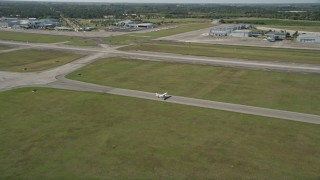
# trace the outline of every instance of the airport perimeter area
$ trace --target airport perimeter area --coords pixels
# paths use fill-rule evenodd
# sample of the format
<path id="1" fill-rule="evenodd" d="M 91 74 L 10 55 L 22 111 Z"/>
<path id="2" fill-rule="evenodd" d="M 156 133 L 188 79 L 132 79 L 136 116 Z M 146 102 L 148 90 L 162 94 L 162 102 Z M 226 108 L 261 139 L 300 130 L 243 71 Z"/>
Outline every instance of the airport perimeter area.
<path id="1" fill-rule="evenodd" d="M 207 35 L 212 25 L 203 23 L 198 26 L 189 24 L 167 28 L 158 28 L 135 32 L 68 32 L 41 30 L 0 30 L 0 130 L 1 137 L 0 160 L 0 179 L 82 179 L 187 179 L 254 179 L 318 179 L 320 170 L 320 115 L 319 94 L 320 86 L 319 43 L 300 43 L 289 41 L 270 42 L 262 39 L 231 37 L 215 37 Z M 171 96 L 167 99 L 157 98 L 155 93 L 166 93 Z"/>

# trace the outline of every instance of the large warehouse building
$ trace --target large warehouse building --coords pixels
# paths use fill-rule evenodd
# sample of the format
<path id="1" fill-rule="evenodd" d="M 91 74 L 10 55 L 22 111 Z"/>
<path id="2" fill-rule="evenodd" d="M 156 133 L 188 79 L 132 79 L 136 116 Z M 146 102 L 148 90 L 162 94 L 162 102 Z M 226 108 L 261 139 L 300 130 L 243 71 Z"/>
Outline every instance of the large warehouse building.
<path id="1" fill-rule="evenodd" d="M 306 43 L 320 43 L 320 34 L 301 34 L 303 35 L 299 35 L 297 38 L 297 42 Z"/>
<path id="2" fill-rule="evenodd" d="M 231 35 L 234 31 L 238 31 L 239 32 L 235 32 L 234 35 L 235 36 L 247 37 L 243 35 L 247 35 L 249 33 L 247 32 L 241 32 L 239 31 L 238 30 L 251 28 L 253 26 L 249 24 L 237 24 L 235 25 L 223 25 L 212 28 L 209 32 L 209 35 L 212 36 L 227 36 Z"/>
<path id="3" fill-rule="evenodd" d="M 287 36 L 287 33 L 283 32 L 269 32 L 265 34 L 267 37 L 267 38 L 277 40 L 285 40 Z"/>
<path id="4" fill-rule="evenodd" d="M 239 37 L 251 37 L 252 35 L 252 31 L 250 30 L 237 30 L 233 31 L 230 35 L 230 36 Z"/>
<path id="5" fill-rule="evenodd" d="M 152 23 L 140 23 L 142 24 L 138 24 L 136 25 L 140 28 L 145 28 L 150 29 L 148 28 L 153 28 L 156 26 Z"/>
<path id="6" fill-rule="evenodd" d="M 23 19 L 17 18 L 0 18 L 0 27 L 3 28 L 13 28 L 17 29 L 24 28 L 29 29 L 27 28 L 36 29 L 42 29 L 53 28 L 61 25 L 60 21 L 57 19 L 40 19 L 38 20 L 34 18 Z"/>
<path id="7" fill-rule="evenodd" d="M 119 26 L 131 28 L 143 28 L 150 29 L 148 28 L 153 28 L 156 26 L 152 23 L 146 23 L 136 24 L 134 21 L 130 20 L 124 20 L 126 21 L 121 21 L 114 24 L 117 26 Z"/>

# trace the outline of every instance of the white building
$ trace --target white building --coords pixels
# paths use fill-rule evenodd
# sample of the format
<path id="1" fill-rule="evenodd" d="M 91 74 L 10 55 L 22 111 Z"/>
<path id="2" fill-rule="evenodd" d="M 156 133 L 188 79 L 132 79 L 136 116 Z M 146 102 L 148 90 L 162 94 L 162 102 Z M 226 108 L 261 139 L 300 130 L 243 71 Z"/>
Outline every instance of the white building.
<path id="1" fill-rule="evenodd" d="M 54 29 L 57 31 L 73 31 L 74 29 L 73 28 L 63 27 L 55 27 Z"/>
<path id="2" fill-rule="evenodd" d="M 0 26 L 1 28 L 5 28 L 9 27 L 9 23 L 4 21 L 0 21 Z"/>
<path id="3" fill-rule="evenodd" d="M 285 40 L 287 35 L 287 33 L 281 32 L 269 32 L 265 34 L 267 37 L 267 38 L 277 40 Z"/>
<path id="4" fill-rule="evenodd" d="M 237 24 L 235 25 L 223 25 L 212 28 L 209 32 L 209 35 L 212 36 L 228 36 L 232 34 L 232 32 L 237 31 L 235 30 L 247 29 L 252 27 L 252 25 L 248 24 Z M 243 37 L 242 35 L 241 37 Z"/>
<path id="5" fill-rule="evenodd" d="M 251 37 L 252 35 L 252 31 L 250 30 L 237 30 L 233 31 L 230 35 L 230 36 L 239 37 Z"/>
<path id="6" fill-rule="evenodd" d="M 226 36 L 230 34 L 231 34 L 232 31 L 236 30 L 234 26 L 220 26 L 218 27 L 212 28 L 209 33 L 209 35 L 214 36 Z"/>
<path id="7" fill-rule="evenodd" d="M 320 43 L 320 34 L 301 34 L 303 35 L 299 35 L 297 38 L 297 42 L 308 43 Z"/>
<path id="8" fill-rule="evenodd" d="M 123 20 L 125 21 L 120 21 L 114 24 L 117 26 L 121 26 L 128 27 L 133 24 L 135 24 L 133 21 L 129 20 Z"/>
<path id="9" fill-rule="evenodd" d="M 54 28 L 55 27 L 61 25 L 60 21 L 57 19 L 43 19 L 37 20 L 34 18 L 25 19 L 9 18 L 1 18 L 0 21 L 0 27 L 4 27 L 21 28 L 26 28 L 41 29 L 45 29 L 48 27 Z"/>
<path id="10" fill-rule="evenodd" d="M 214 19 L 213 21 L 212 19 L 212 24 L 220 24 L 221 22 L 221 20 L 219 19 Z"/>
<path id="11" fill-rule="evenodd" d="M 150 29 L 148 28 L 153 28 L 156 26 L 152 23 L 143 23 L 137 24 L 133 21 L 129 20 L 124 20 L 126 21 L 121 21 L 114 24 L 117 26 L 119 26 L 131 28 L 143 28 Z"/>
<path id="12" fill-rule="evenodd" d="M 111 19 L 116 17 L 113 15 L 106 15 L 104 16 L 103 17 L 103 18 L 107 19 Z"/>

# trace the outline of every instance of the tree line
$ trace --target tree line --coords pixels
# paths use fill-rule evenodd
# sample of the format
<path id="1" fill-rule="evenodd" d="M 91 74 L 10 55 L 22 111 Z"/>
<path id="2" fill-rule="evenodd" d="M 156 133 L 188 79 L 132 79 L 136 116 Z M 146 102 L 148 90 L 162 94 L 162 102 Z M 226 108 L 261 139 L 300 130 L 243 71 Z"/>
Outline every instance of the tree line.
<path id="1" fill-rule="evenodd" d="M 136 4 L 114 3 L 92 3 L 40 2 L 24 2 L 0 1 L 0 17 L 45 18 L 59 18 L 61 13 L 64 17 L 73 18 L 81 18 L 85 19 L 102 18 L 107 15 L 111 15 L 118 19 L 124 19 L 128 17 L 128 15 L 136 14 L 137 17 L 142 17 L 147 19 L 156 18 L 193 18 L 222 19 L 245 17 L 271 18 L 276 19 L 307 20 L 320 21 L 320 4 L 302 4 L 260 5 L 220 4 Z"/>

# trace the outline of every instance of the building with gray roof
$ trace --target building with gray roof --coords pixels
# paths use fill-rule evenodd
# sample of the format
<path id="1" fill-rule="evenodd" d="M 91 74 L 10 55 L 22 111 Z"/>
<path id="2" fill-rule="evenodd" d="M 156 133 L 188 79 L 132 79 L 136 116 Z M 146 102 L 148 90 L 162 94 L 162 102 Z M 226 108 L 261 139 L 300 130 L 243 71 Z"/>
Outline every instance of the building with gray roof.
<path id="1" fill-rule="evenodd" d="M 123 20 L 125 21 L 120 21 L 114 24 L 117 26 L 125 27 L 126 28 L 140 29 L 147 28 L 145 29 L 153 28 L 156 26 L 152 23 L 143 23 L 137 24 L 133 21 L 129 20 Z"/>
<path id="2" fill-rule="evenodd" d="M 303 35 L 299 35 L 297 38 L 297 42 L 306 43 L 320 43 L 320 34 L 301 34 Z"/>
<path id="3" fill-rule="evenodd" d="M 265 34 L 267 37 L 267 38 L 277 40 L 285 40 L 287 36 L 287 33 L 283 32 L 269 32 Z"/>
<path id="4" fill-rule="evenodd" d="M 135 24 L 132 20 L 123 20 L 125 21 L 120 21 L 114 24 L 117 26 L 131 27 L 130 26 L 130 25 Z"/>
<path id="5" fill-rule="evenodd" d="M 152 23 L 139 23 L 141 24 L 137 24 L 138 28 L 147 28 L 148 29 L 153 28 L 156 26 Z"/>
<path id="6" fill-rule="evenodd" d="M 0 27 L 5 28 L 24 28 L 29 29 L 27 28 L 36 29 L 43 29 L 52 28 L 52 29 L 57 26 L 61 26 L 61 24 L 59 20 L 57 19 L 40 19 L 38 20 L 34 18 L 25 19 L 13 18 L 1 18 L 0 21 Z"/>
<path id="7" fill-rule="evenodd" d="M 227 36 L 231 35 L 231 33 L 237 30 L 246 29 L 251 28 L 253 26 L 249 24 L 237 24 L 235 25 L 223 25 L 215 27 L 211 29 L 210 28 L 209 35 L 212 36 Z"/>
<path id="8" fill-rule="evenodd" d="M 237 37 L 251 37 L 252 35 L 252 31 L 250 30 L 236 30 L 232 32 L 231 32 L 230 36 Z"/>

